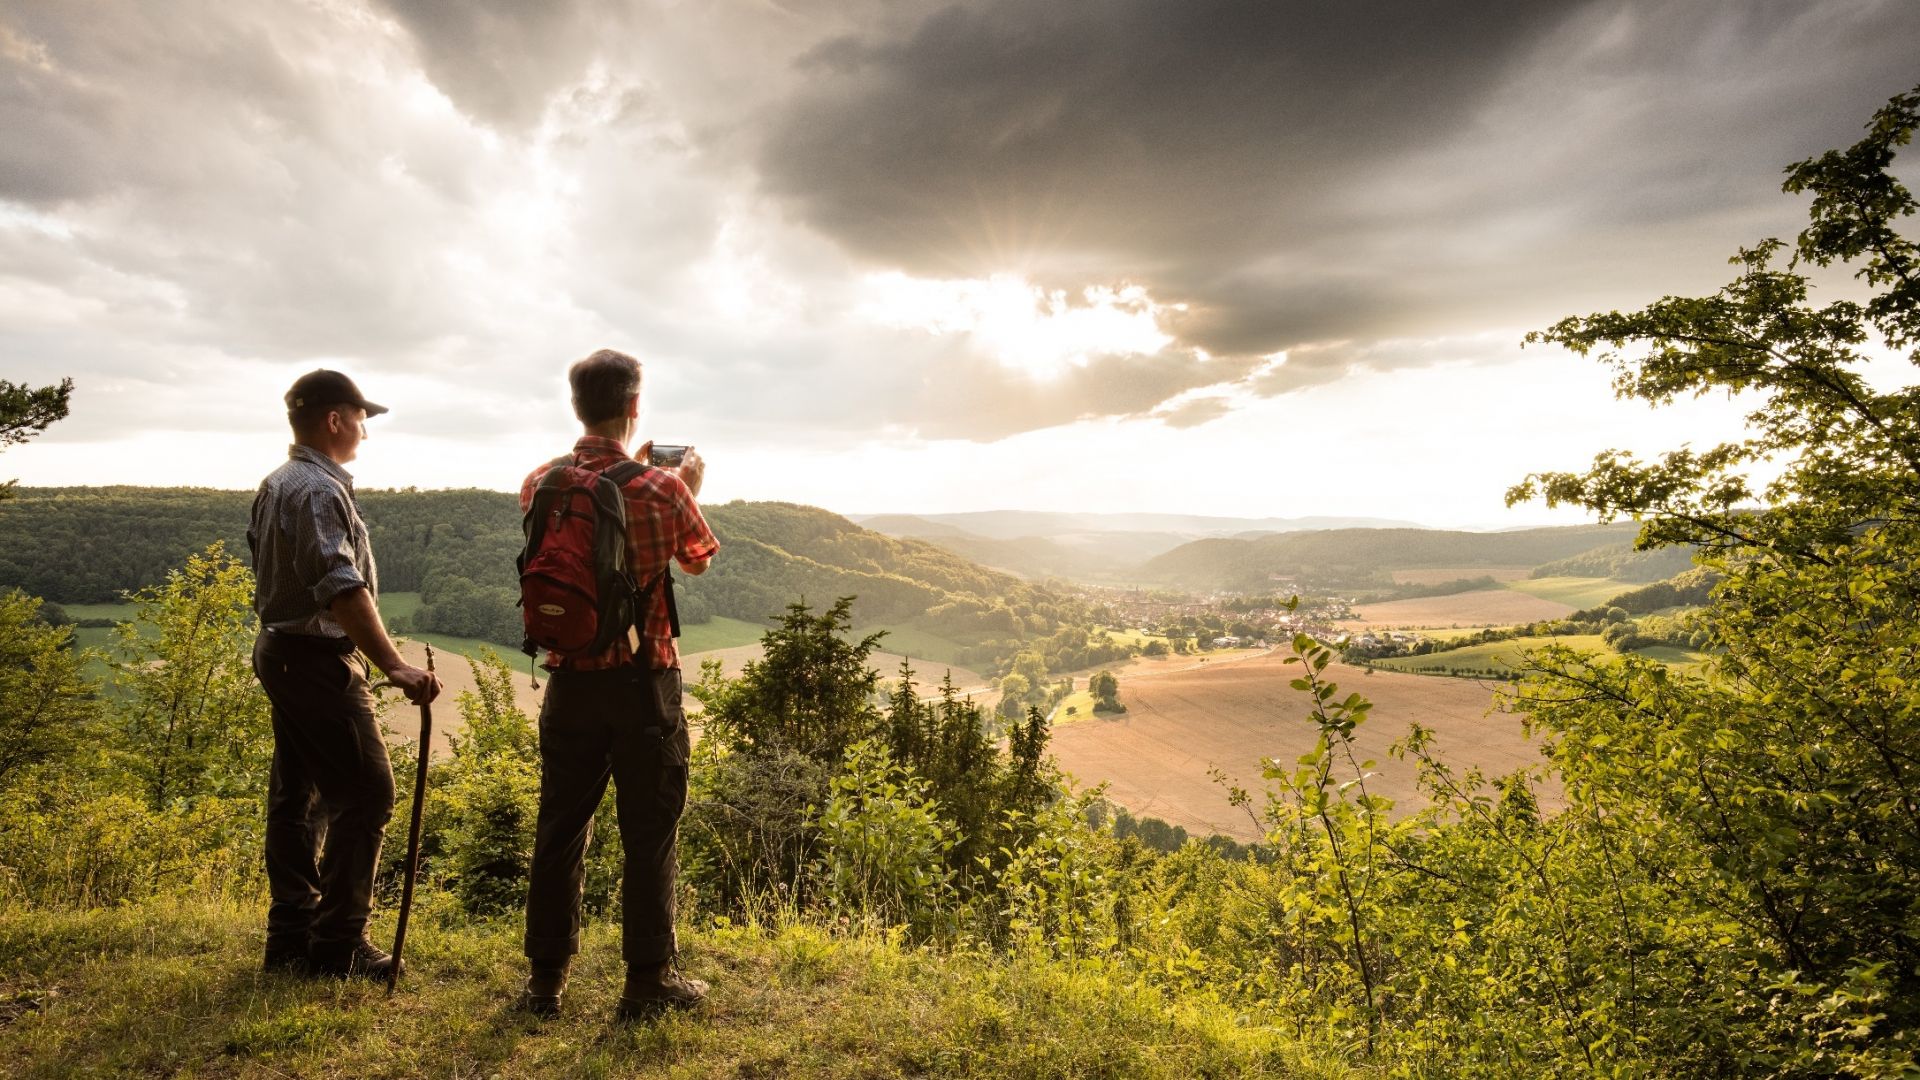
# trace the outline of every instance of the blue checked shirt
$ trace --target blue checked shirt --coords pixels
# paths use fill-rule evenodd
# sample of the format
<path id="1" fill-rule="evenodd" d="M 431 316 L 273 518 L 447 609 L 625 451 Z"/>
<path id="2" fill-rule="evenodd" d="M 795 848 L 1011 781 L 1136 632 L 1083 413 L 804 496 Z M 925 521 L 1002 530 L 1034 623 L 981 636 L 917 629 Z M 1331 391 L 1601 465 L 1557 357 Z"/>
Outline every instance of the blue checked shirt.
<path id="1" fill-rule="evenodd" d="M 287 632 L 332 637 L 346 636 L 327 608 L 336 597 L 360 586 L 377 598 L 377 574 L 366 526 L 354 498 L 352 477 L 341 466 L 314 449 L 295 444 L 289 448 L 289 460 L 262 480 L 252 507 L 248 537 L 256 580 L 254 607 L 263 627 Z"/>

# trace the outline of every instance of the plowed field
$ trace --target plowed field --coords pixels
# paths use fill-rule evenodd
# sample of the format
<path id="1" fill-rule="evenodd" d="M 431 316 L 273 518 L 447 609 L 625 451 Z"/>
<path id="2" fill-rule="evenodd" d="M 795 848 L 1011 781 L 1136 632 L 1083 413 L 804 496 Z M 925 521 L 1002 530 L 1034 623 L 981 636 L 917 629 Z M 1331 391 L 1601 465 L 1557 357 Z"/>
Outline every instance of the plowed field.
<path id="1" fill-rule="evenodd" d="M 1507 589 L 1477 591 L 1439 597 L 1412 599 L 1357 606 L 1358 619 L 1340 624 L 1345 629 L 1362 629 L 1370 627 L 1428 627 L 1509 625 L 1563 617 L 1577 609 L 1569 605 Z"/>
<path id="2" fill-rule="evenodd" d="M 1313 746 L 1316 728 L 1305 718 L 1306 696 L 1287 685 L 1300 671 L 1275 652 L 1235 662 L 1179 667 L 1132 667 L 1120 672 L 1120 698 L 1130 711 L 1056 726 L 1051 740 L 1055 759 L 1082 785 L 1108 781 L 1108 798 L 1139 815 L 1157 817 L 1197 834 L 1216 832 L 1249 841 L 1260 834 L 1246 813 L 1228 804 L 1225 790 L 1208 776 L 1216 768 L 1249 790 L 1259 788 L 1262 757 L 1272 757 L 1289 766 Z M 1413 764 L 1392 759 L 1385 751 L 1415 721 L 1435 730 L 1438 754 L 1455 767 L 1478 766 L 1496 775 L 1537 759 L 1515 716 L 1490 712 L 1493 688 L 1475 681 L 1364 671 L 1336 663 L 1325 672 L 1344 692 L 1359 691 L 1375 704 L 1357 736 L 1361 753 L 1377 762 L 1369 789 L 1409 805 L 1415 797 Z"/>

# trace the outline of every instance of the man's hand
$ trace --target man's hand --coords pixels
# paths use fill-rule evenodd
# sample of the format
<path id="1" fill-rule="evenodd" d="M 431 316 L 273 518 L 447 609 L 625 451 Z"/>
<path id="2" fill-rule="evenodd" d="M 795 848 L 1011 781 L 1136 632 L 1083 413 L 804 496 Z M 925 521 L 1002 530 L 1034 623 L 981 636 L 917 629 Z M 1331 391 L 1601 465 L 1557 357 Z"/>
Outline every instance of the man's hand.
<path id="1" fill-rule="evenodd" d="M 689 446 L 679 466 L 666 467 L 665 471 L 678 475 L 686 485 L 693 496 L 697 499 L 704 479 L 704 461 L 693 447 Z M 654 444 L 653 440 L 646 440 L 636 451 L 633 456 L 635 460 L 645 464 L 650 464 L 651 451 Z"/>
<path id="2" fill-rule="evenodd" d="M 442 690 L 443 684 L 436 674 L 427 670 L 402 663 L 386 672 L 388 681 L 403 692 L 409 701 L 417 705 L 426 704 L 434 700 Z"/>
<path id="3" fill-rule="evenodd" d="M 704 476 L 704 461 L 693 447 L 689 446 L 679 466 L 674 470 L 686 485 L 693 496 L 698 498 Z"/>

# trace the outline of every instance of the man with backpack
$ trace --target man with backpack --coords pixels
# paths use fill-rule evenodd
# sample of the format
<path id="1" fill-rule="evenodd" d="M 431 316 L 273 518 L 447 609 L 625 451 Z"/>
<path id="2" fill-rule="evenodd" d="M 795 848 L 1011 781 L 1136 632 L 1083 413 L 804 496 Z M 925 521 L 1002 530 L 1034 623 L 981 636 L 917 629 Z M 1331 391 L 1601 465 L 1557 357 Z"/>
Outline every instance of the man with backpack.
<path id="1" fill-rule="evenodd" d="M 683 708 L 670 567 L 698 576 L 719 548 L 696 503 L 705 465 L 689 447 L 676 465 L 652 465 L 650 441 L 628 456 L 638 417 L 641 365 L 625 353 L 601 349 L 569 369 L 573 408 L 585 431 L 570 454 L 534 469 L 521 488 L 527 536 L 520 567 L 528 653 L 544 650 L 551 674 L 539 720 L 541 791 L 528 895 L 525 947 L 531 970 L 520 1004 L 538 1015 L 557 1013 L 571 958 L 578 950 L 585 853 L 593 817 L 611 778 L 624 853 L 622 900 L 626 981 L 617 1014 L 631 1018 L 699 1004 L 708 988 L 678 971 L 674 924 L 677 825 L 687 797 L 689 739 Z"/>

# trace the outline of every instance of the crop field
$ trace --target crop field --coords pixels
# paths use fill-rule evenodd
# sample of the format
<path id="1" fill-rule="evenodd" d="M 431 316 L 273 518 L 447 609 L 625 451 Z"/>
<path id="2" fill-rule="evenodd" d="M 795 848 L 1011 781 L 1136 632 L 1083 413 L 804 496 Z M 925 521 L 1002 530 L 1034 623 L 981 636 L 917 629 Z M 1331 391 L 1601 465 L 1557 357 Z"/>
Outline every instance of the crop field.
<path id="1" fill-rule="evenodd" d="M 1502 588 L 1443 596 L 1358 605 L 1355 610 L 1359 618 L 1340 623 L 1342 629 L 1356 630 L 1377 627 L 1436 627 L 1508 625 L 1562 617 L 1576 610 L 1568 604 Z"/>
<path id="2" fill-rule="evenodd" d="M 1418 656 L 1401 656 L 1372 661 L 1376 666 L 1402 672 L 1442 674 L 1446 669 L 1471 669 L 1512 670 L 1517 668 L 1525 651 L 1554 644 L 1611 655 L 1613 651 L 1603 643 L 1599 634 L 1550 637 L 1526 637 L 1471 646 L 1459 649 Z"/>
<path id="3" fill-rule="evenodd" d="M 1570 605 L 1577 609 L 1593 608 L 1639 586 L 1606 578 L 1562 577 L 1516 579 L 1509 583 L 1507 588 L 1548 600 Z"/>
<path id="4" fill-rule="evenodd" d="M 1498 582 L 1508 582 L 1525 578 L 1532 567 L 1519 565 L 1513 566 L 1397 569 L 1392 571 L 1392 579 L 1396 584 L 1409 585 L 1430 585 L 1443 584 L 1459 580 L 1471 580 L 1489 576 Z"/>
<path id="5" fill-rule="evenodd" d="M 1317 730 L 1306 718 L 1306 696 L 1287 685 L 1300 671 L 1277 651 L 1231 661 L 1205 664 L 1136 664 L 1120 672 L 1120 699 L 1129 712 L 1058 725 L 1052 733 L 1052 751 L 1060 766 L 1084 786 L 1106 781 L 1109 799 L 1137 814 L 1156 817 L 1198 833 L 1217 832 L 1243 840 L 1256 839 L 1261 831 L 1208 775 L 1216 768 L 1249 790 L 1261 787 L 1261 759 L 1269 756 L 1289 765 L 1313 746 Z M 1415 721 L 1435 730 L 1437 752 L 1455 767 L 1478 766 L 1492 773 L 1506 772 L 1537 759 L 1515 716 L 1492 711 L 1494 688 L 1475 681 L 1362 670 L 1336 663 L 1325 672 L 1345 692 L 1358 691 L 1375 703 L 1372 713 L 1357 735 L 1360 752 L 1376 762 L 1369 787 L 1406 807 L 1416 798 L 1413 764 L 1392 759 L 1385 751 Z"/>

